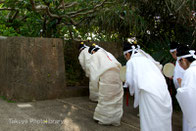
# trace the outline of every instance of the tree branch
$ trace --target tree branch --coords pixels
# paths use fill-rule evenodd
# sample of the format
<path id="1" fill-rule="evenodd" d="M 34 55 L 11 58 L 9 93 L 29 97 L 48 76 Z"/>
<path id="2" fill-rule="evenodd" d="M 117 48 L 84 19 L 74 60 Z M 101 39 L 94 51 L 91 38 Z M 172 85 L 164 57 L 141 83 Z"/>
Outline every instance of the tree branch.
<path id="1" fill-rule="evenodd" d="M 96 9 L 104 5 L 105 4 L 107 0 L 104 0 L 102 3 L 98 4 L 92 9 L 86 12 L 82 13 L 79 13 L 86 10 L 87 10 L 87 9 L 76 11 L 78 12 L 72 13 L 74 14 L 69 16 L 72 18 L 77 17 L 79 15 L 84 15 L 93 13 L 97 10 Z"/>
<path id="2" fill-rule="evenodd" d="M 64 7 L 65 3 L 64 0 L 60 0 L 60 3 L 58 7 L 56 8 L 59 9 L 66 9 Z"/>
<path id="3" fill-rule="evenodd" d="M 49 7 L 47 7 L 46 10 L 47 13 L 50 17 L 59 19 L 60 18 L 61 18 L 59 15 L 53 14 L 50 12 Z"/>
<path id="4" fill-rule="evenodd" d="M 11 21 L 13 21 L 17 16 L 19 12 L 18 9 L 14 14 L 10 20 Z"/>
<path id="5" fill-rule="evenodd" d="M 84 11 L 90 10 L 87 8 L 85 8 L 77 11 L 76 11 L 68 13 L 66 14 L 68 15 L 71 16 L 69 15 L 74 15 Z"/>
<path id="6" fill-rule="evenodd" d="M 1 4 L 6 2 L 1 0 L 0 3 Z"/>
<path id="7" fill-rule="evenodd" d="M 60 18 L 58 15 L 54 14 L 51 13 L 48 6 L 44 5 L 40 5 L 36 6 L 34 0 L 30 0 L 32 7 L 33 10 L 37 12 L 41 10 L 47 11 L 46 12 L 50 17 L 55 18 Z"/>
<path id="8" fill-rule="evenodd" d="M 72 40 L 75 38 L 73 36 L 72 33 L 70 26 L 68 26 L 69 33 Z"/>
<path id="9" fill-rule="evenodd" d="M 187 1 L 183 1 L 183 2 L 178 8 L 176 11 L 177 12 L 182 8 Z"/>
<path id="10" fill-rule="evenodd" d="M 20 9 L 12 8 L 0 8 L 0 12 L 2 10 L 8 10 L 13 11 L 14 10 L 18 10 Z"/>
<path id="11" fill-rule="evenodd" d="M 98 4 L 92 9 L 87 9 L 89 8 L 82 9 L 78 11 L 67 13 L 69 14 L 59 15 L 51 13 L 49 6 L 45 5 L 40 5 L 36 6 L 35 3 L 35 1 L 34 0 L 30 0 L 32 7 L 33 10 L 37 12 L 42 11 L 42 10 L 45 11 L 46 11 L 46 12 L 50 17 L 59 19 L 62 18 L 67 18 L 73 26 L 74 25 L 79 25 L 77 24 L 81 23 L 81 21 L 77 22 L 73 20 L 75 19 L 72 19 L 80 15 L 84 15 L 94 13 L 96 10 L 97 9 L 102 6 L 105 4 L 103 3 L 112 3 L 110 2 L 105 2 L 108 0 L 105 0 L 99 4 Z M 74 2 L 67 4 L 65 4 L 63 0 L 62 0 L 60 6 L 57 8 L 64 8 L 64 9 L 72 7 L 78 4 L 78 2 Z M 88 12 L 83 12 L 86 11 Z"/>
<path id="12" fill-rule="evenodd" d="M 64 8 L 69 8 L 74 6 L 78 4 L 78 2 L 73 2 L 70 4 L 64 4 Z"/>
<path id="13" fill-rule="evenodd" d="M 40 5 L 36 6 L 35 3 L 35 1 L 34 0 L 30 0 L 30 2 L 32 6 L 32 8 L 34 11 L 45 10 L 49 7 L 45 5 Z"/>
<path id="14" fill-rule="evenodd" d="M 65 4 L 64 0 L 61 0 L 63 1 L 59 3 L 61 3 L 58 7 L 57 9 L 63 9 L 72 7 L 79 4 L 77 3 L 79 2 L 66 3 Z"/>

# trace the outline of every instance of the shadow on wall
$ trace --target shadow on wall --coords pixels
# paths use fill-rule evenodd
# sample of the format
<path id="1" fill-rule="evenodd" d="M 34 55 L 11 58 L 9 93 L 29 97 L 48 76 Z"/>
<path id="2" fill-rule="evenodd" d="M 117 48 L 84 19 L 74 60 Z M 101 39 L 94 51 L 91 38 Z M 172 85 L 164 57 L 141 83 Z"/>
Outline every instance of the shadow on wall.
<path id="1" fill-rule="evenodd" d="M 85 74 L 80 65 L 78 59 L 79 52 L 78 51 L 78 47 L 80 43 L 81 42 L 71 41 L 64 41 L 64 48 L 65 64 L 66 78 L 66 82 L 67 86 L 88 86 L 89 79 L 85 76 Z M 121 64 L 124 65 L 126 64 L 126 61 L 123 55 L 122 48 L 122 44 L 118 43 L 106 42 L 91 42 L 89 43 L 84 43 L 88 46 L 89 46 L 93 43 L 95 43 L 103 48 L 114 55 Z"/>
<path id="2" fill-rule="evenodd" d="M 79 51 L 78 53 L 78 48 L 79 42 L 69 41 L 64 41 L 64 52 L 65 66 L 66 78 L 66 82 L 67 86 L 87 86 L 88 84 L 88 78 L 85 77 L 85 74 L 80 65 L 78 59 Z"/>

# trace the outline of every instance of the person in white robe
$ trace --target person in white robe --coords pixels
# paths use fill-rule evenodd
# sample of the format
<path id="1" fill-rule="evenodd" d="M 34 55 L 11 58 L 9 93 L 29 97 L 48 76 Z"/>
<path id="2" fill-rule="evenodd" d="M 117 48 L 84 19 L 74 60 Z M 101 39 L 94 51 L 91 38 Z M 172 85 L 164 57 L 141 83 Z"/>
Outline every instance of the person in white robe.
<path id="1" fill-rule="evenodd" d="M 89 53 L 88 52 L 89 47 L 84 44 L 84 42 L 81 42 L 79 46 L 79 51 L 80 53 L 78 57 L 79 61 L 80 64 L 83 70 L 85 71 L 86 77 L 89 77 L 90 72 L 89 70 L 89 66 L 91 54 Z M 89 80 L 89 99 L 92 101 L 97 102 L 98 100 L 98 81 L 94 81 L 90 79 Z"/>
<path id="2" fill-rule="evenodd" d="M 177 90 L 177 94 L 176 97 L 182 110 L 183 114 L 183 131 L 196 131 L 196 55 L 194 50 L 189 50 L 189 48 L 185 47 L 181 48 L 179 48 L 177 54 L 177 58 L 181 67 L 185 70 L 184 76 L 182 79 L 178 80 L 178 82 L 180 86 Z"/>
<path id="3" fill-rule="evenodd" d="M 89 69 L 90 71 L 90 79 L 93 80 L 97 81 L 98 79 L 99 86 L 98 84 L 99 92 L 99 97 L 97 106 L 96 106 L 93 118 L 94 120 L 98 121 L 98 124 L 119 126 L 123 113 L 123 94 L 124 94 L 121 80 L 120 79 L 120 72 L 121 64 L 116 60 L 114 56 L 109 56 L 106 51 L 94 45 L 89 48 L 89 53 L 93 54 L 92 55 L 90 59 Z"/>
<path id="4" fill-rule="evenodd" d="M 137 47 L 135 44 L 131 44 L 127 42 L 125 42 L 123 51 L 124 51 L 125 58 L 128 60 L 126 64 L 127 69 L 126 72 L 126 84 L 129 88 L 130 94 L 133 95 L 134 93 L 134 108 L 136 108 L 139 104 L 140 124 L 141 131 L 171 131 L 172 129 L 171 124 L 172 108 L 172 104 L 171 99 L 165 79 L 157 65 L 150 59 L 146 57 L 138 51 Z"/>
<path id="5" fill-rule="evenodd" d="M 173 78 L 173 82 L 176 90 L 180 87 L 179 86 L 178 80 L 182 79 L 184 75 L 185 71 L 179 64 L 179 61 L 177 59 L 177 51 L 179 48 L 183 48 L 183 46 L 178 43 L 174 41 L 172 43 L 171 41 L 170 48 L 170 52 L 173 58 L 176 60 L 175 65 Z M 187 131 L 188 127 L 188 122 L 187 124 L 186 118 L 185 120 L 183 115 L 183 119 L 182 123 L 183 131 Z"/>
<path id="6" fill-rule="evenodd" d="M 170 52 L 173 58 L 176 60 L 175 65 L 173 78 L 173 82 L 176 89 L 179 88 L 178 79 L 182 79 L 185 71 L 179 64 L 179 62 L 177 60 L 177 55 L 176 57 L 177 52 L 177 48 L 181 46 L 176 42 L 174 40 L 172 43 L 171 41 L 170 48 Z"/>
<path id="7" fill-rule="evenodd" d="M 161 71 L 163 66 L 159 63 L 161 62 L 156 61 L 154 58 L 144 51 L 145 50 L 140 49 L 140 47 L 141 46 L 137 45 L 137 48 L 136 48 L 138 52 L 144 56 L 149 59 L 150 59 Z"/>

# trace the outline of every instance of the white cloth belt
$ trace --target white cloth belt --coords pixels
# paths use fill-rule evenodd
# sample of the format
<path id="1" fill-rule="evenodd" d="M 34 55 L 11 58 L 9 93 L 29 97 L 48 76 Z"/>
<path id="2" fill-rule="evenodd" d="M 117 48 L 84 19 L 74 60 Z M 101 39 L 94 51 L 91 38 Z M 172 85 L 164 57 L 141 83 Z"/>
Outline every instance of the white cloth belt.
<path id="1" fill-rule="evenodd" d="M 190 54 L 185 55 L 178 57 L 177 58 L 178 61 L 183 58 L 194 57 L 192 58 L 196 59 L 195 50 L 190 50 L 189 52 Z"/>

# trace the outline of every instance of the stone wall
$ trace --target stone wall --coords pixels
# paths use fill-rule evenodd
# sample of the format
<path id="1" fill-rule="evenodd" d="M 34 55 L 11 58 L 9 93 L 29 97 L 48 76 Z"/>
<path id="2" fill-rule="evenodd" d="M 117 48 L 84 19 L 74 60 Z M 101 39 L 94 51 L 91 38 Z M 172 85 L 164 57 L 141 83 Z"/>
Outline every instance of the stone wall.
<path id="1" fill-rule="evenodd" d="M 8 38 L 0 38 L 0 95 L 12 100 L 28 101 L 37 100 L 50 99 L 57 98 L 65 96 L 66 85 L 65 82 L 65 70 L 63 48 L 63 40 L 61 39 L 36 38 L 20 37 L 10 37 Z"/>
<path id="2" fill-rule="evenodd" d="M 107 51 L 113 54 L 118 61 L 123 65 L 127 64 L 126 63 L 126 59 L 124 58 L 123 51 L 123 44 L 121 43 L 107 42 L 97 42 L 99 43 L 95 43 L 97 44 L 103 48 Z"/>
<path id="3" fill-rule="evenodd" d="M 68 41 L 63 41 L 62 39 L 42 38 L 18 37 L 0 37 L 0 96 L 2 96 L 9 100 L 26 101 L 53 99 L 57 98 L 66 97 L 83 96 L 88 95 L 88 84 L 89 80 L 85 76 L 85 74 L 80 65 L 78 59 L 79 52 L 78 51 L 78 46 L 80 42 Z M 118 43 L 100 42 L 95 44 L 97 44 L 105 49 L 111 53 L 123 64 L 125 59 L 124 60 L 122 53 L 122 46 Z M 93 43 L 87 43 L 88 47 Z"/>

